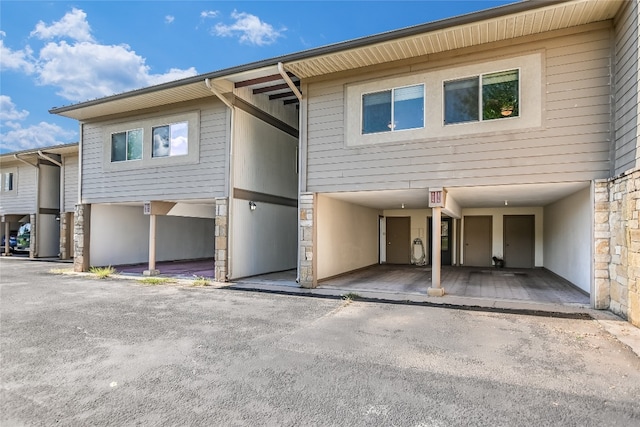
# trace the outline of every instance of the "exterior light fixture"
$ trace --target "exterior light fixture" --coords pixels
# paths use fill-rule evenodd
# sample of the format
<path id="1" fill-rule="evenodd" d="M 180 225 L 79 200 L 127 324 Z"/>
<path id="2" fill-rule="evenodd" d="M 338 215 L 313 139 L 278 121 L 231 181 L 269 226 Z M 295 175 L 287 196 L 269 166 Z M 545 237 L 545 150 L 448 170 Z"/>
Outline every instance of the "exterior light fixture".
<path id="1" fill-rule="evenodd" d="M 257 207 L 256 203 L 253 201 L 249 201 L 249 207 L 251 211 L 255 211 Z"/>
<path id="2" fill-rule="evenodd" d="M 505 207 L 506 206 L 508 205 L 508 201 L 506 199 L 504 202 Z"/>
<path id="3" fill-rule="evenodd" d="M 403 202 L 401 205 L 402 210 L 403 209 L 405 208 L 405 204 Z"/>

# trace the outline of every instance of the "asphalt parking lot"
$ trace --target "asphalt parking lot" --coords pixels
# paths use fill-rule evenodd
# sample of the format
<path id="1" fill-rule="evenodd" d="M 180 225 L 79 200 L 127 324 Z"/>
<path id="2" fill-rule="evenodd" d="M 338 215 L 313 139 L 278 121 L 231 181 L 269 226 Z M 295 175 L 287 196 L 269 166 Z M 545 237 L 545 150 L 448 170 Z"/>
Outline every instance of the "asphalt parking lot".
<path id="1" fill-rule="evenodd" d="M 602 425 L 635 426 L 640 425 L 640 358 L 595 321 L 322 298 L 192 286 L 186 283 L 150 285 L 129 279 L 107 279 L 52 273 L 52 269 L 69 267 L 48 263 L 0 259 L 0 424 L 4 426 L 176 426 L 181 425 L 428 426 Z"/>

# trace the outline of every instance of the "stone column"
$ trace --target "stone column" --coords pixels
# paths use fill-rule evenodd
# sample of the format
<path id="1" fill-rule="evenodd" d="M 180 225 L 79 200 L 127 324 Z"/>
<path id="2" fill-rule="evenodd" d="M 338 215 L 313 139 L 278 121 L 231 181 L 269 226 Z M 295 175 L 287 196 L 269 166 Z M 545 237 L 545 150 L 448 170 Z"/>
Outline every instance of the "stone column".
<path id="1" fill-rule="evenodd" d="M 593 307 L 597 309 L 608 309 L 610 302 L 610 287 L 609 266 L 611 261 L 610 248 L 610 238 L 611 236 L 609 224 L 610 207 L 608 182 L 605 180 L 600 180 L 595 182 L 594 194 L 595 198 L 594 221 L 594 288 L 591 294 L 591 302 Z"/>
<path id="2" fill-rule="evenodd" d="M 30 221 L 31 227 L 30 231 L 29 252 L 29 258 L 33 258 L 37 257 L 38 252 L 37 251 L 38 233 L 37 214 L 30 214 Z"/>
<path id="3" fill-rule="evenodd" d="M 79 272 L 84 272 L 89 270 L 90 266 L 90 234 L 91 212 L 91 204 L 77 204 L 76 208 L 74 226 L 74 271 Z"/>
<path id="4" fill-rule="evenodd" d="M 317 261 L 314 255 L 315 250 L 316 224 L 315 220 L 316 210 L 316 202 L 317 198 L 315 193 L 301 193 L 299 203 L 299 225 L 300 229 L 299 254 L 299 264 L 298 269 L 300 286 L 306 288 L 313 288 L 317 287 L 316 266 Z"/>
<path id="5" fill-rule="evenodd" d="M 65 260 L 70 259 L 71 245 L 73 244 L 72 239 L 72 232 L 71 234 L 72 226 L 71 222 L 72 212 L 60 212 L 60 259 Z"/>
<path id="6" fill-rule="evenodd" d="M 215 270 L 215 280 L 219 282 L 225 282 L 229 279 L 227 278 L 228 268 L 228 198 L 216 198 L 215 211 L 215 262 L 214 266 Z"/>

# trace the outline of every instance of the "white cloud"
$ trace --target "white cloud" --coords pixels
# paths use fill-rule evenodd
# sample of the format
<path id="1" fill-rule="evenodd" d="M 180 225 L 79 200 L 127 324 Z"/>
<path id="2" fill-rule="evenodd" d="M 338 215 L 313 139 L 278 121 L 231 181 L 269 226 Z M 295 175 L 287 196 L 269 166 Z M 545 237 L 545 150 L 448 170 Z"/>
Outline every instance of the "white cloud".
<path id="1" fill-rule="evenodd" d="M 8 132 L 0 134 L 0 150 L 10 152 L 43 147 L 68 143 L 70 139 L 76 136 L 75 132 L 66 130 L 55 124 L 44 122 L 40 122 L 39 124 L 33 125 L 23 129 L 20 124 L 13 124 L 13 129 Z"/>
<path id="2" fill-rule="evenodd" d="M 275 42 L 277 38 L 282 36 L 286 28 L 282 28 L 278 31 L 271 25 L 260 20 L 257 16 L 243 12 L 234 11 L 230 16 L 236 21 L 232 25 L 227 25 L 220 23 L 216 24 L 213 30 L 216 35 L 224 37 L 231 37 L 238 36 L 241 43 L 253 44 L 259 46 L 271 44 Z"/>
<path id="3" fill-rule="evenodd" d="M 166 17 L 165 15 L 165 23 L 170 24 L 174 22 L 175 18 L 175 17 L 171 15 L 167 15 Z"/>
<path id="4" fill-rule="evenodd" d="M 96 43 L 90 35 L 91 29 L 82 10 L 74 9 L 59 21 L 47 26 L 40 21 L 31 34 L 43 39 L 69 36 L 72 40 L 49 41 L 36 55 L 28 45 L 23 50 L 13 51 L 0 40 L 1 68 L 35 75 L 37 82 L 41 85 L 50 85 L 58 88 L 57 94 L 70 101 L 77 102 L 98 98 L 196 75 L 197 71 L 192 67 L 183 70 L 175 68 L 160 74 L 151 74 L 151 68 L 147 65 L 144 57 L 140 56 L 127 45 L 104 45 Z"/>
<path id="5" fill-rule="evenodd" d="M 12 101 L 10 97 L 6 95 L 0 95 L 0 121 L 4 122 L 5 125 L 7 121 L 23 120 L 29 115 L 29 111 L 23 110 L 19 111 L 16 106 Z"/>
<path id="6" fill-rule="evenodd" d="M 69 38 L 83 42 L 91 42 L 94 40 L 91 34 L 91 29 L 86 19 L 86 13 L 79 9 L 74 8 L 69 12 L 59 21 L 47 26 L 44 22 L 40 21 L 30 35 L 43 40 L 47 40 L 55 38 Z"/>
<path id="7" fill-rule="evenodd" d="M 216 11 L 203 11 L 200 13 L 200 17 L 203 18 L 214 18 L 218 16 L 220 12 Z"/>
<path id="8" fill-rule="evenodd" d="M 196 70 L 192 67 L 186 70 L 172 69 L 168 72 L 163 74 L 150 74 L 150 68 L 145 63 L 145 59 L 138 55 L 126 45 L 102 45 L 84 42 L 70 45 L 65 42 L 47 44 L 40 52 L 39 60 L 41 64 L 39 75 L 39 84 L 50 85 L 60 87 L 58 94 L 66 99 L 73 101 L 78 101 L 107 96 L 125 91 L 196 75 Z"/>
<path id="9" fill-rule="evenodd" d="M 34 54 L 29 46 L 27 46 L 22 50 L 13 51 L 5 45 L 3 40 L 0 40 L 0 58 L 3 58 L 0 62 L 0 71 L 10 70 L 21 71 L 31 75 L 35 70 L 35 60 L 32 55 Z"/>
<path id="10" fill-rule="evenodd" d="M 0 150 L 10 152 L 61 144 L 67 142 L 76 137 L 76 132 L 72 131 L 66 130 L 55 124 L 43 122 L 23 128 L 20 122 L 28 118 L 29 112 L 25 110 L 19 110 L 8 95 L 0 95 L 0 119 L 3 125 L 3 129 L 10 129 L 6 132 L 0 133 Z"/>

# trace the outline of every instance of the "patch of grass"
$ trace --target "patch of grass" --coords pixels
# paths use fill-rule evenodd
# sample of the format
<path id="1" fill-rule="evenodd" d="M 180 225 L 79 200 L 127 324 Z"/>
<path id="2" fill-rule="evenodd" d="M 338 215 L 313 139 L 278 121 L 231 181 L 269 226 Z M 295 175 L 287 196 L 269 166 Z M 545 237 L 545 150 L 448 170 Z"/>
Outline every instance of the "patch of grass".
<path id="1" fill-rule="evenodd" d="M 145 277 L 147 278 L 139 279 L 138 282 L 148 285 L 160 285 L 164 284 L 175 283 L 175 280 L 169 279 L 170 278 L 152 277 Z"/>
<path id="2" fill-rule="evenodd" d="M 211 285 L 211 281 L 205 277 L 199 276 L 194 276 L 194 281 L 192 282 L 192 286 L 209 286 Z"/>
<path id="3" fill-rule="evenodd" d="M 351 302 L 360 298 L 360 295 L 356 293 L 352 292 L 350 292 L 348 293 L 343 295 L 342 298 L 344 300 L 347 302 Z"/>
<path id="4" fill-rule="evenodd" d="M 59 275 L 67 274 L 73 272 L 73 269 L 71 268 L 56 268 L 49 270 L 49 273 Z"/>
<path id="5" fill-rule="evenodd" d="M 107 266 L 109 267 L 91 267 L 89 270 L 90 273 L 94 274 L 100 279 L 105 279 L 111 276 L 112 275 L 117 273 L 116 269 L 111 266 Z"/>

